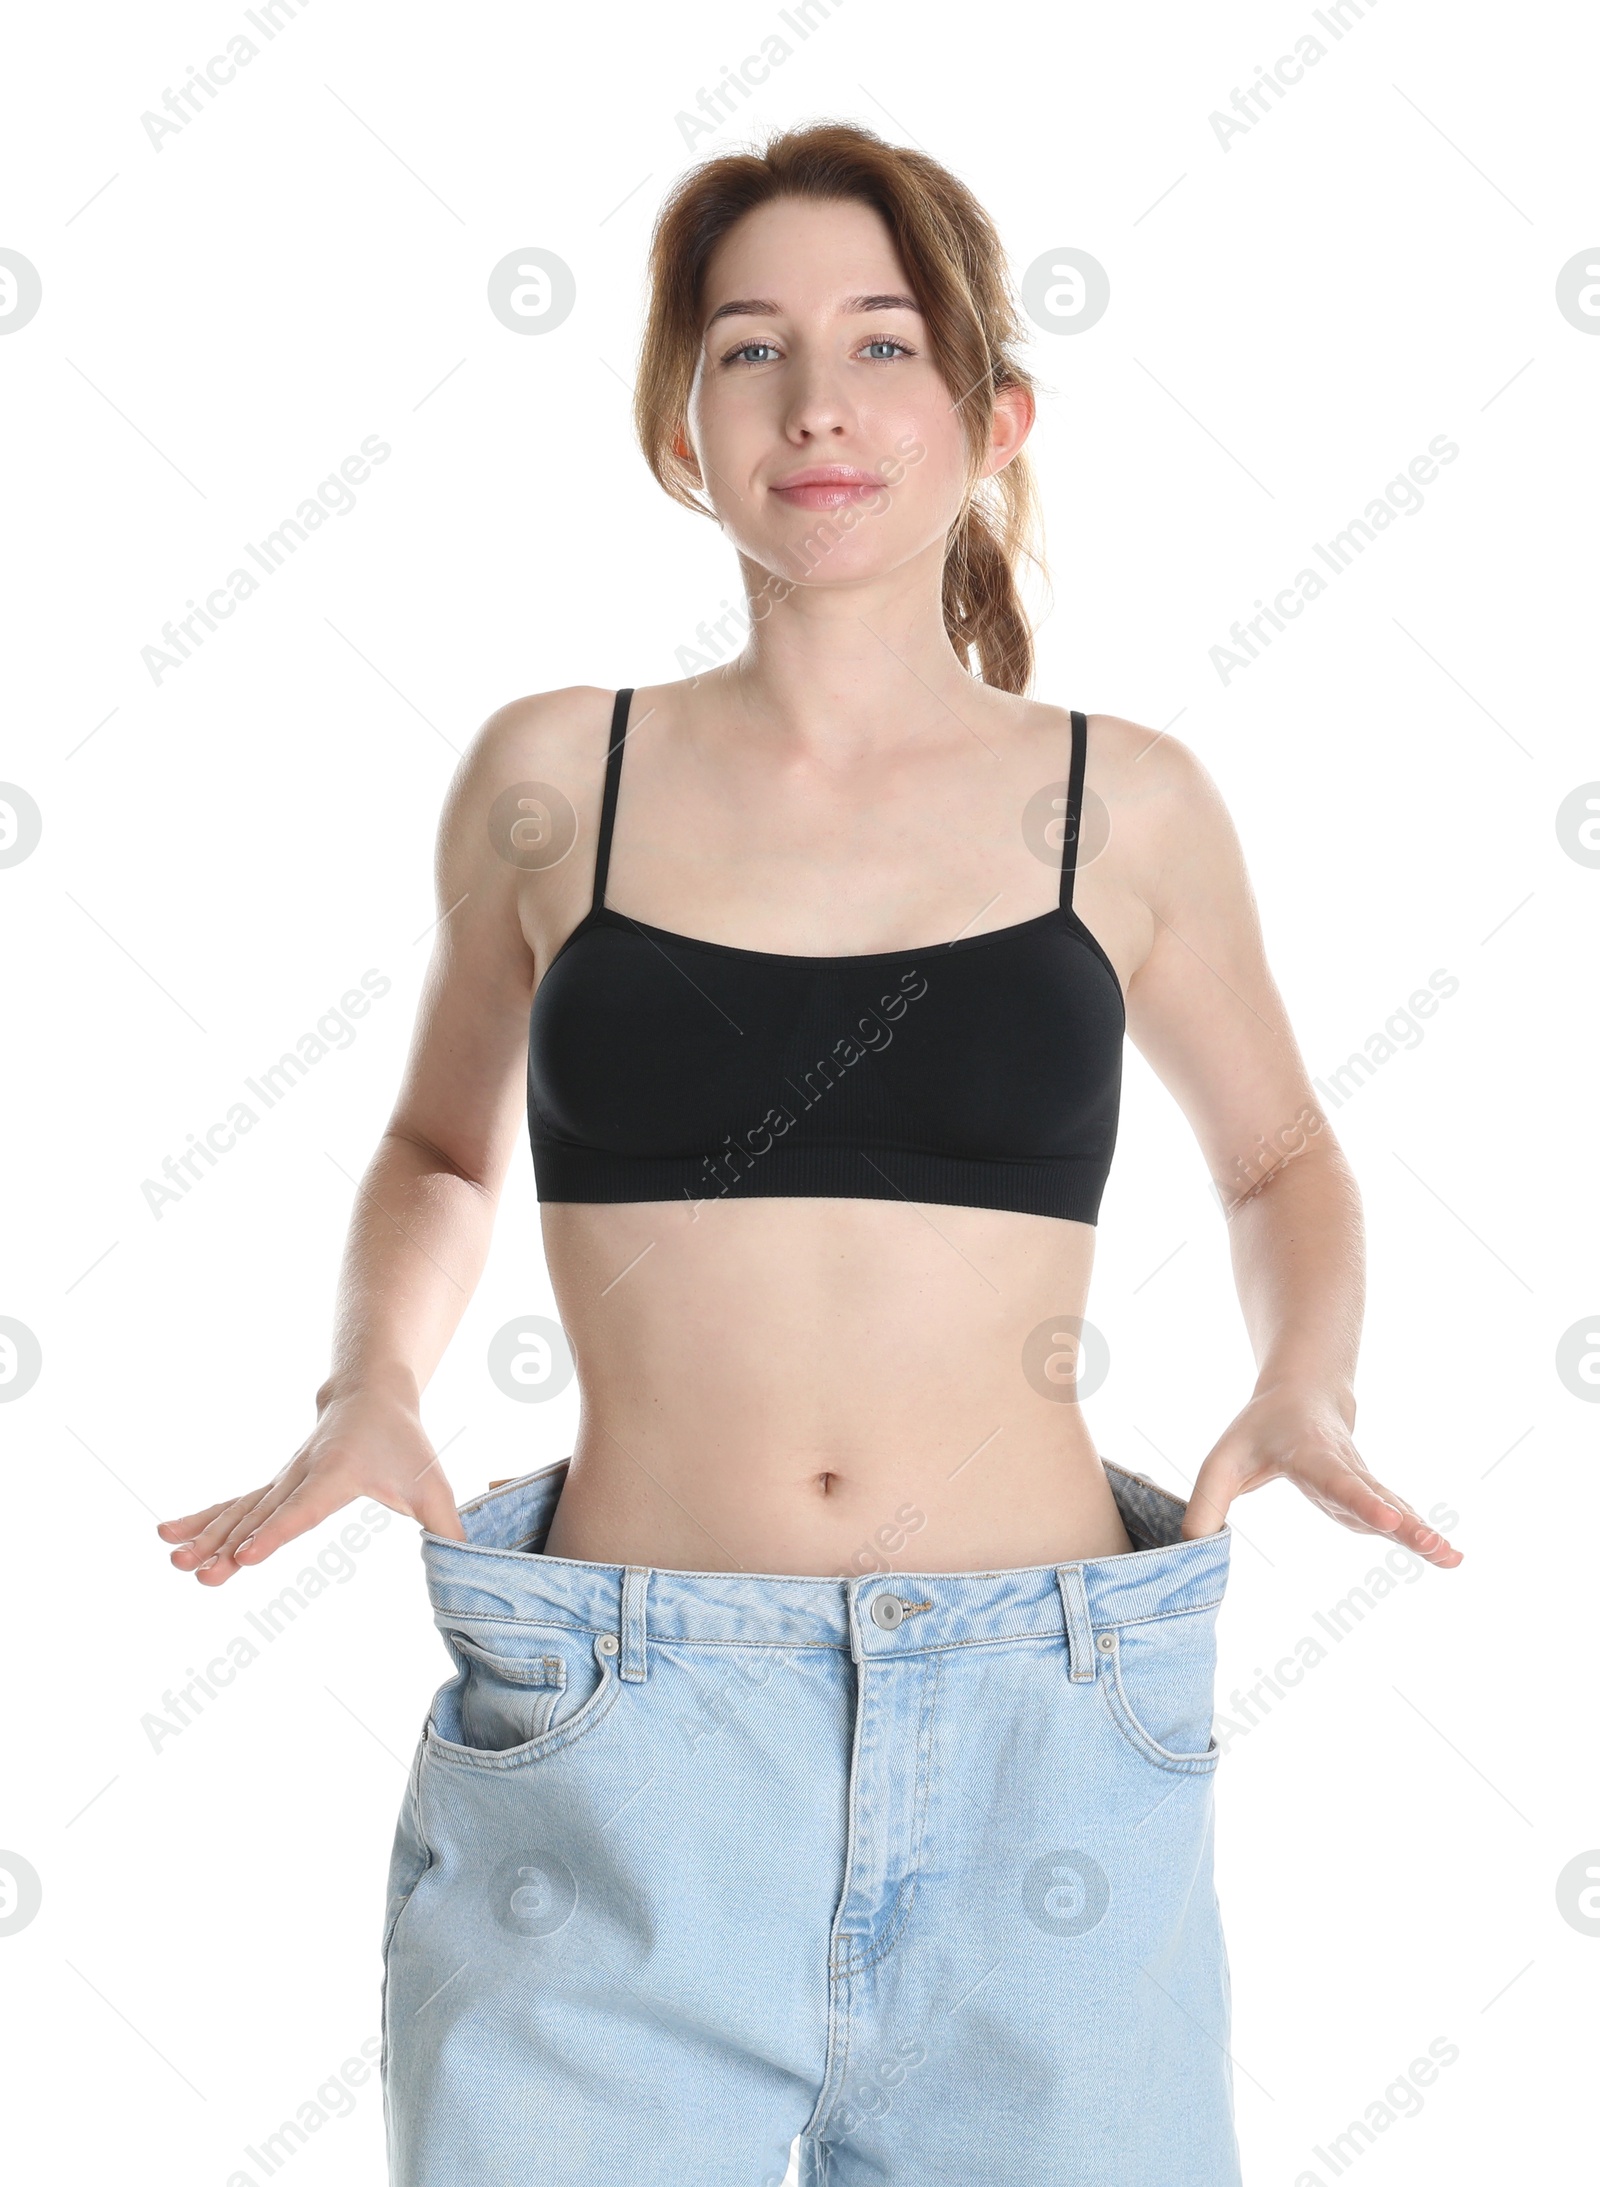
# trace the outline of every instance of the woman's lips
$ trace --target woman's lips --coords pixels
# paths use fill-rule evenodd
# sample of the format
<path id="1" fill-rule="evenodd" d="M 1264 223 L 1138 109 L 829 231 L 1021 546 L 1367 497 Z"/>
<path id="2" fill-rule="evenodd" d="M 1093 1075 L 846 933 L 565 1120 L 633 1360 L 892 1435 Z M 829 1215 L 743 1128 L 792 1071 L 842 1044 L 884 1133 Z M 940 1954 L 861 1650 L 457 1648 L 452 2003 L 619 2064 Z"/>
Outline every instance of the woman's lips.
<path id="1" fill-rule="evenodd" d="M 882 480 L 858 475 L 844 478 L 826 478 L 775 485 L 769 490 L 777 497 L 793 506 L 816 510 L 833 508 L 872 499 L 884 490 Z"/>

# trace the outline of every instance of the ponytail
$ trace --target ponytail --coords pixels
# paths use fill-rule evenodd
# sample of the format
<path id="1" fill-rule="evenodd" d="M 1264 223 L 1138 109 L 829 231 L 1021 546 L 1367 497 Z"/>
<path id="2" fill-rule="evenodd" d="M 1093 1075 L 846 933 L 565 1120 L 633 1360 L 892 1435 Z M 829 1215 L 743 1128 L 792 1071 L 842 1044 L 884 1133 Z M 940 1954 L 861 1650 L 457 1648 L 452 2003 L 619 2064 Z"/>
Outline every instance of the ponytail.
<path id="1" fill-rule="evenodd" d="M 943 572 L 942 601 L 946 634 L 965 667 L 975 654 L 979 679 L 990 686 L 1021 695 L 1033 681 L 1034 655 L 1032 628 L 1022 604 L 1013 568 L 1019 552 L 1029 551 L 1013 532 L 1010 509 L 1003 507 L 999 517 L 975 495 L 950 533 Z"/>

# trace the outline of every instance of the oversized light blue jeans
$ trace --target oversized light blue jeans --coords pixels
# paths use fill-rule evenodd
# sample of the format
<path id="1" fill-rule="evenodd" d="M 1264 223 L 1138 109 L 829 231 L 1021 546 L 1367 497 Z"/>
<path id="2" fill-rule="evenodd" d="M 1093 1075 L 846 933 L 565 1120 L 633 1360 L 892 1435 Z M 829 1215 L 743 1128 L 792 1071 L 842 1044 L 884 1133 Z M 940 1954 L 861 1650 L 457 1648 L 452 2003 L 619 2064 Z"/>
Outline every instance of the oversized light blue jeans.
<path id="1" fill-rule="evenodd" d="M 1212 1878 L 1214 1640 L 1232 1533 L 1180 1540 L 1183 1504 L 1140 1476 L 1105 1466 L 1135 1551 L 1038 1569 L 824 1578 L 612 1567 L 539 1553 L 565 1477 L 566 1460 L 464 1506 L 465 1544 L 423 1534 L 429 1598 L 457 1672 L 433 1698 L 401 1808 L 384 1931 L 384 2099 L 393 2187 L 781 2187 L 797 2134 L 804 2187 L 1237 2187 L 1226 1958 Z"/>

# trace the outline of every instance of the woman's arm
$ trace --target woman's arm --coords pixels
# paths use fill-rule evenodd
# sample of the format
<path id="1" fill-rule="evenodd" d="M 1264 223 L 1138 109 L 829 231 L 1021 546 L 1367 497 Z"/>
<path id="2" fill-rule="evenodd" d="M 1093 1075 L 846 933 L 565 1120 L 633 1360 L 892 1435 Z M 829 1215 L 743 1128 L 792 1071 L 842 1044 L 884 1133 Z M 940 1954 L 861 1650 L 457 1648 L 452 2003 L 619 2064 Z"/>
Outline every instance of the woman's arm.
<path id="1" fill-rule="evenodd" d="M 305 1443 L 269 1483 L 158 1527 L 176 1565 L 212 1586 L 264 1558 L 357 1497 L 368 1496 L 450 1538 L 462 1537 L 453 1493 L 421 1424 L 420 1398 L 476 1287 L 488 1253 L 499 1191 L 525 1116 L 525 1064 L 535 965 L 519 917 L 519 887 L 532 880 L 497 852 L 486 821 L 494 796 L 510 783 L 550 776 L 549 745 L 562 743 L 576 694 L 554 693 L 515 702 L 486 722 L 455 772 L 441 816 L 436 859 L 438 925 L 399 1098 L 357 1192 L 337 1292 L 331 1370 L 316 1396 L 318 1419 Z"/>
<path id="2" fill-rule="evenodd" d="M 1352 1441 L 1355 1371 L 1365 1290 L 1360 1194 L 1347 1162 L 1319 1108 L 1264 953 L 1256 907 L 1235 830 L 1213 782 L 1186 747 L 1136 731 L 1143 757 L 1123 760 L 1116 773 L 1136 780 L 1139 838 L 1134 879 L 1153 923 L 1153 946 L 1128 987 L 1129 1032 L 1191 1121 L 1229 1224 L 1234 1276 L 1259 1375 L 1251 1399 L 1209 1452 L 1195 1480 L 1184 1530 L 1189 1537 L 1220 1529 L 1233 1498 L 1283 1475 L 1322 1509 L 1355 1531 L 1386 1534 L 1437 1565 L 1455 1566 L 1462 1558 L 1402 1497 L 1373 1480 Z"/>

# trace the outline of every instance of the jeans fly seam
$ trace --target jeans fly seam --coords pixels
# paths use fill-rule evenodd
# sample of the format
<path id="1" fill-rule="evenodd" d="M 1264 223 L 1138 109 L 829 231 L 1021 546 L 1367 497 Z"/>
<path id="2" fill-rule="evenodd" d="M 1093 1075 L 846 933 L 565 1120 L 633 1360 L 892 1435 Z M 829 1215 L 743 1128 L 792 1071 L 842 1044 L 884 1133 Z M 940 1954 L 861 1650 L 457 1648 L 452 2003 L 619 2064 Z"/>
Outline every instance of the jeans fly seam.
<path id="1" fill-rule="evenodd" d="M 857 1848 L 856 1793 L 865 1708 L 865 1663 L 853 1663 L 854 1705 L 849 1765 L 846 1781 L 846 1838 L 840 1890 L 831 1923 L 827 1947 L 828 2031 L 822 2079 L 811 2114 L 801 2131 L 804 2138 L 814 2136 L 822 2119 L 832 2107 L 848 2066 L 850 2004 L 848 1958 L 842 1963 L 839 1956 L 840 1926 L 853 1884 Z"/>
<path id="2" fill-rule="evenodd" d="M 861 1974 L 887 1956 L 905 1930 L 916 1898 L 917 1871 L 925 1825 L 928 1790 L 931 1780 L 932 1729 L 936 1699 L 943 1668 L 942 1657 L 935 1655 L 929 1676 L 925 1676 L 917 1744 L 917 1784 L 913 1807 L 913 1827 L 906 1874 L 899 1885 L 889 1923 L 868 1951 L 852 1951 L 842 1972 Z"/>

